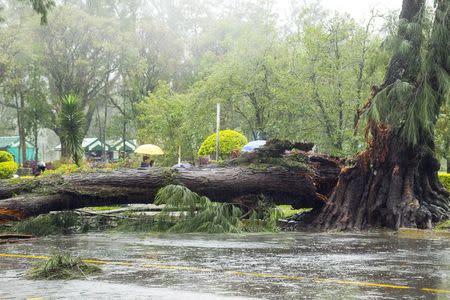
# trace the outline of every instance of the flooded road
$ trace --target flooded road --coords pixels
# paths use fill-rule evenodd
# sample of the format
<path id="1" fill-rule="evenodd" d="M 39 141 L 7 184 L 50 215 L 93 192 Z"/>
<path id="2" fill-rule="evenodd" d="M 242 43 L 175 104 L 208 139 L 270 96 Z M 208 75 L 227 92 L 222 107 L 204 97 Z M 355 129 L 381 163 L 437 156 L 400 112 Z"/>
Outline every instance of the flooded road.
<path id="1" fill-rule="evenodd" d="M 20 244 L 0 245 L 0 299 L 25 299 L 31 297 L 42 297 L 46 299 L 76 298 L 151 299 L 317 299 L 450 299 L 450 239 L 435 240 L 403 238 L 391 233 L 353 234 L 329 234 L 293 233 L 230 235 L 148 235 L 113 233 L 100 233 L 68 236 L 51 236 Z M 110 262 L 101 265 L 104 271 L 102 275 L 81 281 L 28 281 L 22 276 L 37 260 L 22 255 L 48 255 L 57 248 L 87 259 L 95 259 Z M 21 254 L 17 257 L 7 256 L 14 253 Z"/>

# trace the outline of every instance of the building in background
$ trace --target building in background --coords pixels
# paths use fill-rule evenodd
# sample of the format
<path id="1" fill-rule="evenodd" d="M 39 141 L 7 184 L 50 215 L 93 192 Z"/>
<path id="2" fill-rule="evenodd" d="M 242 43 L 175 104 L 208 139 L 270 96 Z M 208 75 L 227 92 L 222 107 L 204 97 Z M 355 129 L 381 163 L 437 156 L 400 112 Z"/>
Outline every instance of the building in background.
<path id="1" fill-rule="evenodd" d="M 116 140 L 111 140 L 107 141 L 107 144 L 111 147 L 112 155 L 111 160 L 118 160 L 120 157 L 127 156 L 131 155 L 133 153 L 137 146 L 137 141 L 135 140 L 126 140 L 124 144 L 123 139 L 118 139 Z"/>
<path id="2" fill-rule="evenodd" d="M 20 148 L 20 141 L 19 136 L 6 136 L 4 137 L 0 137 L 0 151 L 6 151 L 13 155 L 16 163 L 21 164 L 25 161 L 30 160 L 34 160 L 35 152 L 35 146 L 28 142 L 26 142 L 26 156 L 24 160 L 22 157 L 22 152 Z"/>

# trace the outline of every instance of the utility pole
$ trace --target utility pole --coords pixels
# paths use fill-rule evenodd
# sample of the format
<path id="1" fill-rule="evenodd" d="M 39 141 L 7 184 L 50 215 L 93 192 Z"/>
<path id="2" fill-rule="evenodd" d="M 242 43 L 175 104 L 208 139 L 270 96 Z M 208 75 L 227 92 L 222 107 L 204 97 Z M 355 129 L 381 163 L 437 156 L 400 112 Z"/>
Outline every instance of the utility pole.
<path id="1" fill-rule="evenodd" d="M 219 159 L 219 155 L 220 137 L 220 103 L 217 103 L 217 107 L 216 122 L 216 161 L 220 160 Z"/>

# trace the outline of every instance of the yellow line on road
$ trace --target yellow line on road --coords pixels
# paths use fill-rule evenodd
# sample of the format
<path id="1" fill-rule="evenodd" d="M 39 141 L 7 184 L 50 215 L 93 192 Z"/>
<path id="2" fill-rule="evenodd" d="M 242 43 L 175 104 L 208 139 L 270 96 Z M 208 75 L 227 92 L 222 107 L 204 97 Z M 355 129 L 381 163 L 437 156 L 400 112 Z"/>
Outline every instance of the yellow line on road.
<path id="1" fill-rule="evenodd" d="M 163 265 L 150 264 L 146 264 L 141 266 L 145 268 L 160 269 L 165 269 L 182 270 L 186 271 L 205 272 L 213 272 L 213 270 L 212 269 L 200 268 L 184 266 Z"/>
<path id="2" fill-rule="evenodd" d="M 28 255 L 24 254 L 14 254 L 4 253 L 0 253 L 0 257 L 8 257 L 17 258 L 34 259 L 47 259 L 50 257 L 46 256 Z"/>
<path id="3" fill-rule="evenodd" d="M 378 287 L 396 289 L 412 289 L 412 287 L 403 285 L 397 285 L 378 283 L 365 282 L 355 281 L 344 280 L 332 279 L 315 279 L 315 282 L 328 283 L 334 283 L 348 285 L 354 285 L 372 287 Z"/>
<path id="4" fill-rule="evenodd" d="M 332 283 L 344 285 L 354 285 L 368 287 L 372 287 L 392 289 L 414 289 L 430 293 L 441 293 L 450 294 L 450 290 L 429 288 L 415 288 L 410 286 L 368 282 L 346 280 L 319 278 L 311 278 L 300 276 L 281 275 L 266 273 L 231 271 L 223 271 L 224 273 L 237 276 L 243 276 L 265 278 L 281 279 L 301 281 L 304 280 L 309 280 L 318 283 Z M 83 262 L 95 264 L 127 266 L 132 266 L 155 269 L 162 269 L 175 270 L 199 272 L 217 272 L 217 270 L 185 266 L 150 264 L 139 265 L 131 262 L 116 261 L 89 259 L 84 259 Z M 0 253 L 0 257 L 31 259 L 39 259 L 41 260 L 50 258 L 48 256 L 40 255 L 15 254 L 11 253 Z"/>

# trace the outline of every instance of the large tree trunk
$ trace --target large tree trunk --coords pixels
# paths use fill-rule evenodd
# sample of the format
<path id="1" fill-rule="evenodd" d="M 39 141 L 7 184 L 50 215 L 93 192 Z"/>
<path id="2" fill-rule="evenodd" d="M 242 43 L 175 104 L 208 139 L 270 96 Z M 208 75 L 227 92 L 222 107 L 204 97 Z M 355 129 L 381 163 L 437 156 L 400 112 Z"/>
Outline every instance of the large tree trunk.
<path id="1" fill-rule="evenodd" d="M 359 155 L 353 167 L 344 169 L 340 175 L 338 183 L 331 197 L 323 208 L 306 217 L 299 226 L 318 229 L 364 229 L 372 227 L 385 227 L 396 229 L 402 226 L 424 228 L 430 228 L 434 224 L 450 217 L 450 193 L 444 189 L 436 176 L 440 165 L 434 155 L 433 135 L 420 130 L 420 138 L 416 144 L 407 142 L 401 134 L 401 128 L 392 125 L 388 119 L 381 116 L 379 123 L 369 118 L 368 129 L 371 135 L 368 149 Z M 381 89 L 375 88 L 371 99 L 380 91 L 399 80 L 413 84 L 418 84 L 420 73 L 420 38 L 400 28 L 399 39 L 408 41 L 412 48 L 417 50 L 415 54 L 416 64 L 411 64 L 402 57 L 402 52 L 394 52 Z M 424 8 L 424 0 L 404 0 L 400 17 L 403 22 L 416 22 Z M 447 77 L 449 72 L 448 57 L 448 48 L 441 52 L 432 41 L 429 53 L 430 62 L 440 66 L 446 74 L 439 74 Z M 437 10 L 445 13 L 436 14 L 434 27 L 444 24 L 445 30 L 450 31 L 448 0 L 439 0 Z M 437 75 L 432 68 L 428 75 L 430 86 L 437 95 L 436 116 L 445 93 L 437 82 Z M 396 103 L 392 103 L 392 109 L 402 109 L 402 107 L 395 107 Z M 416 99 L 408 99 L 411 104 Z"/>
<path id="2" fill-rule="evenodd" d="M 67 210 L 90 206 L 136 203 L 151 203 L 160 188 L 169 184 L 181 184 L 198 193 L 218 202 L 230 202 L 239 201 L 246 196 L 265 195 L 276 204 L 291 204 L 295 207 L 320 208 L 325 202 L 328 194 L 336 183 L 341 167 L 337 161 L 319 156 L 312 156 L 310 160 L 310 170 L 291 170 L 281 167 L 272 167 L 262 170 L 257 170 L 239 167 L 210 169 L 174 170 L 166 168 L 152 168 L 148 170 L 123 170 L 111 172 L 98 172 L 46 177 L 14 185 L 4 184 L 0 186 L 0 208 L 0 220 L 14 220 L 58 210 Z"/>
<path id="3" fill-rule="evenodd" d="M 395 229 L 402 227 L 430 228 L 434 224 L 444 219 L 448 219 L 450 210 L 449 203 L 450 193 L 443 188 L 437 177 L 439 165 L 433 154 L 420 158 L 417 149 L 400 146 L 399 137 L 385 129 L 385 149 L 371 148 L 359 156 L 355 166 L 344 170 L 341 174 L 335 190 L 326 205 L 315 217 L 311 224 L 307 224 L 308 228 L 325 229 L 364 229 L 372 227 L 385 227 Z M 383 143 L 377 145 L 384 147 Z"/>

